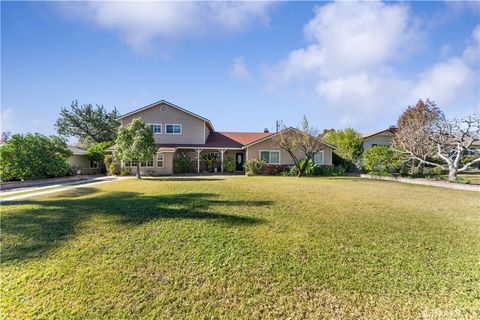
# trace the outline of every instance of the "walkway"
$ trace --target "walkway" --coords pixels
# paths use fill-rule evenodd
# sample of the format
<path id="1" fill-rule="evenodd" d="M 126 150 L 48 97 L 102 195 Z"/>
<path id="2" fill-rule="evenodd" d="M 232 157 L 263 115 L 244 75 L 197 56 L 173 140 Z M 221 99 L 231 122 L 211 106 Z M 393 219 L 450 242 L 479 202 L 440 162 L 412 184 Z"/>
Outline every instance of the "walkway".
<path id="1" fill-rule="evenodd" d="M 64 183 L 53 185 L 49 185 L 38 187 L 34 187 L 17 189 L 10 191 L 0 191 L 0 203 L 24 199 L 37 196 L 59 192 L 65 191 L 77 188 L 89 187 L 95 185 L 132 178 L 129 176 L 125 177 L 107 176 L 103 176 L 101 177 L 97 177 L 86 179 L 79 181 L 64 182 Z"/>
<path id="2" fill-rule="evenodd" d="M 361 174 L 360 177 L 365 178 L 376 180 L 392 181 L 412 184 L 432 186 L 454 189 L 480 192 L 480 185 L 460 184 L 456 183 L 452 183 L 445 181 L 439 181 L 423 179 L 415 178 L 390 177 L 386 176 L 376 176 L 364 174 Z"/>

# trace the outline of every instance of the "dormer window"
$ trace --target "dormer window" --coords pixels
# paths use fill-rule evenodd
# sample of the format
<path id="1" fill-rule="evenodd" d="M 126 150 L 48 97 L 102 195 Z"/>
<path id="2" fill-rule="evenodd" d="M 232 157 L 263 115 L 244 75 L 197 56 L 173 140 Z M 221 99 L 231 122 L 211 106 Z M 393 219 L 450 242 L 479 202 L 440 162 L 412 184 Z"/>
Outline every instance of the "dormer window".
<path id="1" fill-rule="evenodd" d="M 166 130 L 166 134 L 182 134 L 182 125 L 180 124 L 166 124 L 165 126 Z"/>

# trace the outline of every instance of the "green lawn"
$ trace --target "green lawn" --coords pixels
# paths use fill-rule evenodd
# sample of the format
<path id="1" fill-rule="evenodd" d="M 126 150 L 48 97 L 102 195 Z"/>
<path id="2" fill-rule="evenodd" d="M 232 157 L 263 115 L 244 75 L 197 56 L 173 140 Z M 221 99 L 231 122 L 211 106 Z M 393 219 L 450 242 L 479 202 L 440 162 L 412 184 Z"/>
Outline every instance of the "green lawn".
<path id="1" fill-rule="evenodd" d="M 132 179 L 1 205 L 2 274 L 0 315 L 8 319 L 42 318 L 73 319 L 123 318 L 172 319 L 231 319 L 248 318 L 315 319 L 390 318 L 459 319 L 480 317 L 480 193 L 389 182 L 344 178 L 234 177 L 222 179 L 172 179 L 140 180 Z"/>

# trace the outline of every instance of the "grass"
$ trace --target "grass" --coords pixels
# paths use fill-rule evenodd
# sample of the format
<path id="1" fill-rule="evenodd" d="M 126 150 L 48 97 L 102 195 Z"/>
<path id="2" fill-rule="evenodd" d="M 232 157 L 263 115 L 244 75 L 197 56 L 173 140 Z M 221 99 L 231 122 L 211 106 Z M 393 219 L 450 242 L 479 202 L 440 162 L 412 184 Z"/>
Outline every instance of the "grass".
<path id="1" fill-rule="evenodd" d="M 389 182 L 344 178 L 236 177 L 221 179 L 184 179 L 127 180 L 30 199 L 22 202 L 2 204 L 2 277 L 0 314 L 7 319 L 54 318 L 93 319 L 101 318 L 210 319 L 237 318 L 388 319 L 423 318 L 427 319 L 480 318 L 480 202 L 478 193 Z"/>

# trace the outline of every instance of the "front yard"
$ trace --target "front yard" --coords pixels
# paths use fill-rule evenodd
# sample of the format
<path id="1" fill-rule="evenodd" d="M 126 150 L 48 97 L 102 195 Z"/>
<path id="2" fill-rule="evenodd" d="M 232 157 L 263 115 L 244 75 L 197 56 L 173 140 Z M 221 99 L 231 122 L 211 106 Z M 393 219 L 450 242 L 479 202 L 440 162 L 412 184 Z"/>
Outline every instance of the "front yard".
<path id="1" fill-rule="evenodd" d="M 413 318 L 442 319 L 480 317 L 480 198 L 479 193 L 351 178 L 232 177 L 138 180 L 132 179 L 1 205 L 2 256 L 1 315 L 8 319 L 37 318 L 150 318 L 182 319 L 251 318 L 370 318 Z"/>

